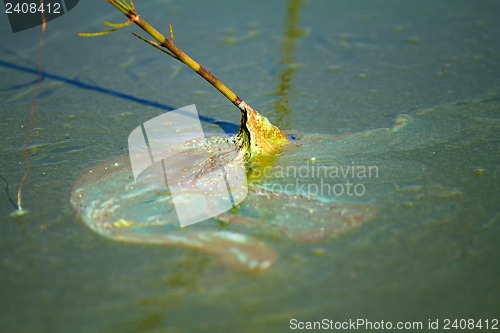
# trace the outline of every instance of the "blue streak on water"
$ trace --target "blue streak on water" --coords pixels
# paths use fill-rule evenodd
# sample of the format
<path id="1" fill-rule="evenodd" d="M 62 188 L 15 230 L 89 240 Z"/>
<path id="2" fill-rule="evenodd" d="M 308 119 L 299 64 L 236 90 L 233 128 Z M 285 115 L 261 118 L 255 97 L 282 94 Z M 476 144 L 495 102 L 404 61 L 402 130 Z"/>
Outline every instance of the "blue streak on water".
<path id="1" fill-rule="evenodd" d="M 178 108 L 172 106 L 141 98 L 128 94 L 106 88 L 96 85 L 87 83 L 55 74 L 53 74 L 46 72 L 42 72 L 42 81 L 46 78 L 66 83 L 74 86 L 78 88 L 94 91 L 134 102 L 139 104 L 157 108 L 168 111 L 171 111 Z M 209 123 L 219 126 L 226 134 L 231 135 L 237 133 L 239 126 L 229 122 L 223 121 L 207 116 L 199 115 L 200 120 Z M 35 69 L 0 60 L 0 66 L 19 71 L 35 75 L 39 74 L 38 69 Z M 9 90 L 21 88 L 32 84 L 36 84 L 37 80 L 26 84 L 12 86 L 0 89 L 1 90 Z"/>

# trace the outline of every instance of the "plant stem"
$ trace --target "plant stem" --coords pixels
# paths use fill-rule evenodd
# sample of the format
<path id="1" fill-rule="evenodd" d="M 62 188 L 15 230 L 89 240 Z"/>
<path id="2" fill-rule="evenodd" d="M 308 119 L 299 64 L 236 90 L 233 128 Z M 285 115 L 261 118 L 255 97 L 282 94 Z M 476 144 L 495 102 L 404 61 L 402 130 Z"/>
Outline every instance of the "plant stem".
<path id="1" fill-rule="evenodd" d="M 211 84 L 218 90 L 236 106 L 245 112 L 245 103 L 231 90 L 218 79 L 209 71 L 207 70 L 173 44 L 173 42 L 164 36 L 140 17 L 132 6 L 120 0 L 109 0 L 107 1 L 129 18 L 133 22 L 139 26 L 159 43 L 173 54 L 175 58 L 182 62 L 201 76 Z"/>
<path id="2" fill-rule="evenodd" d="M 150 41 L 136 35 L 136 36 L 185 64 L 209 82 L 236 106 L 241 110 L 242 115 L 239 132 L 235 137 L 240 147 L 245 153 L 246 160 L 249 160 L 258 155 L 265 156 L 271 156 L 277 154 L 289 141 L 287 136 L 283 133 L 266 118 L 262 116 L 241 99 L 232 91 L 211 73 L 174 45 L 173 40 L 173 33 L 170 26 L 170 32 L 171 40 L 168 39 L 142 19 L 135 10 L 132 0 L 128 3 L 124 0 L 106 0 L 129 18 L 129 22 L 134 22 L 158 42 Z M 84 34 L 84 36 L 91 36 L 102 35 L 103 33 L 96 34 Z M 120 26 L 130 25 L 127 23 Z M 113 29 L 107 31 L 110 32 L 115 30 Z"/>

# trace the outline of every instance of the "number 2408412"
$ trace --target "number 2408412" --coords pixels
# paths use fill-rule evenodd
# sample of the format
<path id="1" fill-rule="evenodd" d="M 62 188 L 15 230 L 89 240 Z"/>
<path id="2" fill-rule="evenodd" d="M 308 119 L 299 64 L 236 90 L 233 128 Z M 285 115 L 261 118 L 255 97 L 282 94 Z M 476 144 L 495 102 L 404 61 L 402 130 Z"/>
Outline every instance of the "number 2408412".
<path id="1" fill-rule="evenodd" d="M 5 5 L 5 14 L 33 14 L 38 13 L 57 14 L 61 14 L 61 3 L 51 3 L 49 2 L 45 3 L 27 2 L 12 4 L 14 3 L 7 2 Z"/>
<path id="2" fill-rule="evenodd" d="M 444 324 L 443 329 L 447 330 L 456 329 L 464 330 L 469 329 L 478 329 L 495 330 L 499 330 L 498 323 L 499 323 L 498 319 L 487 320 L 461 319 L 457 319 L 453 320 L 449 319 L 444 319 L 443 324 Z"/>

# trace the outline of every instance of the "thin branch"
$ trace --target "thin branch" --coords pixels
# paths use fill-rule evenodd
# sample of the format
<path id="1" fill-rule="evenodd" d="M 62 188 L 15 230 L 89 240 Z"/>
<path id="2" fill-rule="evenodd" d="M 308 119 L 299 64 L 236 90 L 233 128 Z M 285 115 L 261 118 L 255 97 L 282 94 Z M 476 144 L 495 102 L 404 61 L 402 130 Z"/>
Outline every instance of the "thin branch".
<path id="1" fill-rule="evenodd" d="M 157 42 L 148 40 L 145 38 L 133 32 L 131 33 L 136 37 L 152 46 L 162 52 L 177 60 L 179 60 L 176 56 L 171 53 L 160 46 Z"/>
<path id="2" fill-rule="evenodd" d="M 242 111 L 242 115 L 239 132 L 235 137 L 239 145 L 245 152 L 245 157 L 248 161 L 257 155 L 266 156 L 271 156 L 281 151 L 284 146 L 289 142 L 288 137 L 283 133 L 266 118 L 262 116 L 247 104 L 211 73 L 177 47 L 174 43 L 174 36 L 172 26 L 169 24 L 169 29 L 170 39 L 168 39 L 159 32 L 140 17 L 135 10 L 133 2 L 128 3 L 124 0 L 106 0 L 112 5 L 129 18 L 129 22 L 122 24 L 106 24 L 114 28 L 104 32 L 92 34 L 79 34 L 83 36 L 98 36 L 112 32 L 134 23 L 135 23 L 157 41 L 150 41 L 134 33 L 135 36 L 147 43 L 186 65 L 205 79 Z"/>
<path id="3" fill-rule="evenodd" d="M 245 103 L 232 91 L 211 73 L 173 44 L 173 41 L 168 39 L 159 32 L 140 17 L 135 10 L 132 2 L 129 4 L 122 0 L 109 0 L 107 1 L 129 18 L 130 21 L 132 21 L 140 27 L 157 41 L 162 46 L 170 51 L 177 59 L 185 64 L 201 76 L 211 84 L 218 90 L 236 106 L 241 110 L 245 112 Z M 170 31 L 173 38 L 173 33 L 171 29 Z"/>
<path id="4" fill-rule="evenodd" d="M 113 29 L 95 33 L 79 33 L 77 34 L 81 37 L 96 37 L 105 35 L 113 32 L 123 28 L 129 26 L 134 22 L 130 20 L 126 22 L 121 24 L 117 24 L 108 22 L 102 22 L 106 25 L 110 27 L 113 27 Z"/>

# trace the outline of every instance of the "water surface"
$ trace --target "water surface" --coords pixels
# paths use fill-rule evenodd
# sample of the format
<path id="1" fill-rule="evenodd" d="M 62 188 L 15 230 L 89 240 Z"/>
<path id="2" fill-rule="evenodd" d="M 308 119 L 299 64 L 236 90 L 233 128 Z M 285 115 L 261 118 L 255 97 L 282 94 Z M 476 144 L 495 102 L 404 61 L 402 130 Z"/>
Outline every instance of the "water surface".
<path id="1" fill-rule="evenodd" d="M 10 218 L 13 207 L 4 191 L 0 199 L 1 227 L 0 321 L 7 332 L 119 332 L 264 331 L 287 332 L 291 318 L 307 321 L 328 318 L 338 321 L 358 318 L 392 321 L 456 318 L 493 318 L 498 315 L 499 270 L 498 149 L 500 87 L 498 2 L 430 1 L 407 3 L 388 1 L 312 1 L 301 4 L 290 1 L 239 3 L 194 1 L 136 2 L 139 13 L 149 22 L 167 32 L 167 23 L 173 24 L 176 44 L 209 69 L 250 104 L 281 127 L 296 133 L 313 133 L 335 138 L 306 153 L 305 158 L 336 165 L 378 165 L 379 177 L 363 181 L 367 193 L 350 201 L 378 206 L 376 218 L 350 232 L 315 245 L 261 234 L 280 256 L 271 270 L 261 275 L 225 268 L 211 255 L 182 248 L 120 243 L 103 238 L 84 226 L 70 205 L 71 188 L 84 171 L 116 156 L 127 155 L 127 135 L 141 123 L 171 109 L 195 103 L 204 118 L 202 123 L 205 131 L 232 131 L 219 123 L 239 124 L 239 112 L 197 75 L 130 35 L 131 28 L 102 38 L 80 39 L 75 33 L 103 30 L 102 21 L 123 22 L 123 18 L 105 2 L 82 3 L 47 27 L 42 65 L 47 74 L 40 87 L 33 134 L 28 144 L 31 170 L 23 192 L 23 205 L 30 213 L 21 219 Z M 36 69 L 39 35 L 37 28 L 12 35 L 5 16 L 1 16 L 0 101 L 2 143 L 0 173 L 9 183 L 12 198 L 24 170 L 21 148 L 28 125 L 35 75 L 25 69 Z M 400 113 L 412 120 L 401 131 L 389 132 Z"/>

